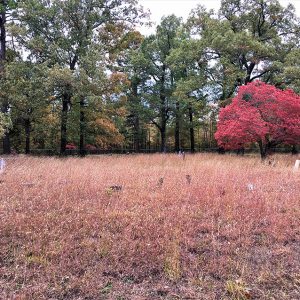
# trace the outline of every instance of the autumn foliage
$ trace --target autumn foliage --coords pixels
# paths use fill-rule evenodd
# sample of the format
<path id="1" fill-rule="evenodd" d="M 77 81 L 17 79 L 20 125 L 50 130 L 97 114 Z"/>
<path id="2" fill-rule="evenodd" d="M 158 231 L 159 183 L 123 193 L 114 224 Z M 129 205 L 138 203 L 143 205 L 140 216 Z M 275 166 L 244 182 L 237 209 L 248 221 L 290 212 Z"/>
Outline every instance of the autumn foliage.
<path id="1" fill-rule="evenodd" d="M 271 85 L 259 81 L 255 81 L 245 86 L 240 87 L 237 95 L 233 100 L 231 104 L 221 110 L 219 118 L 218 127 L 215 137 L 218 142 L 219 146 L 229 149 L 237 149 L 242 148 L 251 143 L 258 143 L 263 158 L 265 156 L 269 148 L 282 144 L 295 145 L 300 143 L 300 97 L 291 90 L 281 90 Z"/>
<path id="2" fill-rule="evenodd" d="M 73 143 L 69 143 L 66 145 L 66 149 L 69 150 L 76 150 L 77 148 L 77 146 Z"/>

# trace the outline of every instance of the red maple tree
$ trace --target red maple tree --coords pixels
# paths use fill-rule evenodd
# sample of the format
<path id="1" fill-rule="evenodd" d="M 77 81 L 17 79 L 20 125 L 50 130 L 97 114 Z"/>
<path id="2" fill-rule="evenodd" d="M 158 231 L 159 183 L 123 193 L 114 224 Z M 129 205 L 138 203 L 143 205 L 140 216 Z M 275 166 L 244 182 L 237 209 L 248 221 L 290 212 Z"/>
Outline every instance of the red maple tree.
<path id="1" fill-rule="evenodd" d="M 296 145 L 300 143 L 300 97 L 291 90 L 281 90 L 273 86 L 260 81 L 255 81 L 244 86 L 240 86 L 237 96 L 233 99 L 231 104 L 224 108 L 220 111 L 217 129 L 215 136 L 219 146 L 229 150 L 244 148 L 249 144 L 256 142 L 259 146 L 262 159 L 266 156 L 270 148 L 280 144 Z"/>

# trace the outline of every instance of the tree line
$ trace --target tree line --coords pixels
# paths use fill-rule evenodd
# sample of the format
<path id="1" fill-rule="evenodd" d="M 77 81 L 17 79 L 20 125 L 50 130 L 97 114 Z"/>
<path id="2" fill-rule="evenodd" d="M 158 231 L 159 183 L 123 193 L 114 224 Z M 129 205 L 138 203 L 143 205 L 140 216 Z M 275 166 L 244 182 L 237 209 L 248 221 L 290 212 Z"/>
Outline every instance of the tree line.
<path id="1" fill-rule="evenodd" d="M 209 10 L 199 5 L 192 10 L 186 22 L 174 15 L 163 17 L 154 34 L 145 37 L 136 29 L 139 24 L 148 22 L 147 14 L 136 0 L 0 0 L 0 102 L 1 106 L 0 125 L 4 154 L 13 151 L 28 153 L 35 149 L 50 149 L 65 154 L 68 149 L 77 149 L 83 156 L 87 150 L 125 148 L 138 152 L 146 150 L 177 151 L 187 147 L 193 152 L 199 149 L 216 147 L 215 133 L 220 108 L 229 105 L 240 87 L 259 79 L 281 90 L 291 88 L 296 92 L 300 92 L 299 37 L 300 31 L 299 20 L 292 5 L 283 8 L 277 0 L 222 0 L 218 11 Z"/>

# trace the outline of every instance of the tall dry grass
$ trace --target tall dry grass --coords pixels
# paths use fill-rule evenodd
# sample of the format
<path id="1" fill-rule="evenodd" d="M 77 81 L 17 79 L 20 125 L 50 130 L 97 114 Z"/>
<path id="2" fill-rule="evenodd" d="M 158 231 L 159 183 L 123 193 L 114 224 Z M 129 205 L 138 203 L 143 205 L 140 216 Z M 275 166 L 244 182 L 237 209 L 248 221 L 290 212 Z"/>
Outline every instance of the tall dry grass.
<path id="1" fill-rule="evenodd" d="M 67 159 L 24 157 L 8 158 L 6 172 L 0 176 L 0 299 L 245 299 L 300 299 L 300 172 L 293 172 L 294 156 L 275 156 L 276 165 L 262 164 L 258 157 L 243 157 L 200 154 L 187 156 L 185 160 L 176 155 L 161 155 L 105 156 Z"/>

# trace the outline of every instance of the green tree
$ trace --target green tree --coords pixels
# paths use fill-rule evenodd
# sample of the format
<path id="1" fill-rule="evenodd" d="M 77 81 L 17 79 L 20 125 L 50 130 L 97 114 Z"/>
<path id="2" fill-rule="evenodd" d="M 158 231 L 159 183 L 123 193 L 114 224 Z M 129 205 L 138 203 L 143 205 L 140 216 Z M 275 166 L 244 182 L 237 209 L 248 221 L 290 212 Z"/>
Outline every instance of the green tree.
<path id="1" fill-rule="evenodd" d="M 175 14 L 162 19 L 161 24 L 157 27 L 156 34 L 145 38 L 141 46 L 135 63 L 140 64 L 140 74 L 142 69 L 146 80 L 142 80 L 143 84 L 141 98 L 148 118 L 159 130 L 161 138 L 161 152 L 166 151 L 166 140 L 167 124 L 170 117 L 172 106 L 172 95 L 174 88 L 174 75 L 169 67 L 167 63 L 167 59 L 172 49 L 177 46 L 177 32 L 181 25 L 181 19 L 176 17 Z"/>
<path id="2" fill-rule="evenodd" d="M 112 52 L 114 57 L 117 49 L 118 54 L 116 62 L 113 67 L 115 74 L 122 74 L 128 78 L 129 85 L 126 94 L 127 101 L 124 107 L 126 116 L 125 120 L 120 129 L 127 141 L 126 146 L 132 147 L 137 152 L 139 152 L 142 146 L 144 138 L 146 120 L 141 99 L 141 89 L 148 77 L 145 66 L 146 64 L 145 59 L 143 58 L 139 49 L 143 40 L 143 36 L 137 31 L 133 31 L 126 34 L 116 49 Z"/>
<path id="3" fill-rule="evenodd" d="M 10 19 L 12 12 L 16 7 L 18 2 L 17 0 L 0 0 L 0 74 L 1 86 L 5 76 L 5 67 L 7 60 L 6 53 L 7 55 L 7 46 L 6 42 L 7 36 L 7 24 Z M 9 109 L 9 103 L 7 99 L 4 94 L 0 92 L 0 96 L 1 112 L 8 115 Z M 8 130 L 4 132 L 3 143 L 3 152 L 7 154 L 11 153 L 10 144 L 9 132 Z"/>
<path id="4" fill-rule="evenodd" d="M 127 95 L 127 99 L 126 108 L 127 112 L 126 121 L 126 127 L 129 129 L 126 135 L 129 140 L 133 140 L 133 147 L 136 152 L 139 152 L 142 146 L 142 141 L 146 138 L 145 135 L 148 122 L 149 124 L 149 119 L 148 112 L 144 105 L 143 100 L 143 96 L 146 86 L 147 81 L 150 79 L 150 75 L 148 73 L 149 61 L 147 61 L 143 54 L 140 50 L 142 40 L 141 38 L 137 49 L 131 49 L 127 54 L 127 58 L 124 65 L 124 69 L 127 75 L 130 82 L 130 86 Z"/>
<path id="5" fill-rule="evenodd" d="M 213 90 L 215 83 L 212 83 L 214 77 L 212 67 L 209 62 L 201 57 L 204 47 L 202 41 L 192 38 L 192 34 L 187 28 L 183 28 L 183 36 L 179 47 L 172 50 L 167 60 L 177 80 L 174 94 L 177 100 L 176 103 L 175 118 L 176 122 L 175 129 L 177 126 L 177 117 L 179 114 L 180 125 L 187 128 L 189 132 L 189 147 L 193 153 L 195 150 L 195 126 L 200 126 L 201 120 L 206 118 L 205 114 L 210 114 L 208 103 L 214 101 Z"/>
<path id="6" fill-rule="evenodd" d="M 24 128 L 25 136 L 25 153 L 30 153 L 31 132 L 35 129 L 33 128 L 38 125 L 46 112 L 46 107 L 49 105 L 46 81 L 48 68 L 45 64 L 35 64 L 31 62 L 16 61 L 6 66 L 6 79 L 3 87 L 5 90 L 7 98 L 10 104 L 10 113 L 15 130 L 20 125 Z"/>
<path id="7" fill-rule="evenodd" d="M 299 22 L 295 15 L 295 9 L 290 5 L 286 8 L 282 7 L 277 0 L 252 0 L 248 1 L 244 0 L 222 0 L 217 19 L 213 13 L 204 11 L 202 7 L 195 10 L 193 15 L 189 21 L 192 31 L 200 36 L 199 43 L 203 44 L 203 51 L 199 55 L 199 60 L 208 60 L 212 62 L 212 74 L 215 74 L 214 79 L 220 90 L 220 100 L 225 100 L 232 96 L 236 90 L 237 86 L 251 82 L 258 78 L 266 82 L 276 83 L 275 81 L 278 74 L 283 72 L 284 62 L 286 57 L 292 49 L 297 48 L 297 44 L 299 29 Z"/>
<path id="8" fill-rule="evenodd" d="M 122 43 L 124 35 L 128 32 L 132 30 L 133 26 L 141 19 L 142 13 L 137 6 L 135 0 L 116 1 L 112 0 L 83 0 L 85 1 L 76 0 L 58 1 L 60 0 L 46 1 L 29 0 L 23 2 L 19 13 L 20 25 L 27 29 L 25 33 L 19 40 L 30 51 L 30 55 L 40 62 L 46 61 L 51 66 L 57 64 L 63 69 L 68 68 L 70 71 L 69 76 L 85 66 L 82 62 L 87 60 L 88 55 L 91 54 L 91 49 L 102 55 L 96 55 L 100 59 L 96 63 L 99 68 L 105 68 L 109 63 L 107 54 L 109 54 L 110 60 L 115 59 L 118 53 L 117 49 Z M 61 155 L 65 153 L 67 141 L 67 129 L 68 117 L 74 95 L 74 91 L 71 84 L 65 81 L 59 86 L 65 90 L 60 93 L 61 109 L 61 142 L 60 149 Z"/>
<path id="9" fill-rule="evenodd" d="M 292 88 L 295 92 L 300 93 L 300 50 L 298 49 L 293 49 L 285 58 L 283 72 L 284 73 L 279 75 L 282 75 L 277 77 L 277 81 L 278 85 L 283 85 L 287 87 Z"/>

